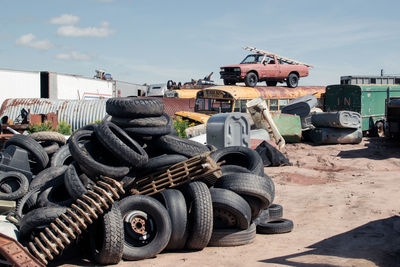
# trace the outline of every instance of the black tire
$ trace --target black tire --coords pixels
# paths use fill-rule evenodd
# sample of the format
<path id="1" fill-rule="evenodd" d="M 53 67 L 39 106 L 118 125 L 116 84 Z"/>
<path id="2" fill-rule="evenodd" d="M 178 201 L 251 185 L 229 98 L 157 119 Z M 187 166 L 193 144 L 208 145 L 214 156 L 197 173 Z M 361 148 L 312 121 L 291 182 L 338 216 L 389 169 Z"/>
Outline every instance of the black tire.
<path id="1" fill-rule="evenodd" d="M 264 206 L 261 200 L 260 200 L 256 197 L 251 196 L 247 195 L 242 195 L 242 197 L 246 200 L 249 205 L 251 209 L 251 216 L 252 220 L 253 220 L 258 217 L 261 212 L 262 211 Z"/>
<path id="2" fill-rule="evenodd" d="M 269 211 L 268 209 L 266 209 L 262 210 L 259 214 L 253 221 L 257 226 L 260 222 L 266 222 L 270 220 Z"/>
<path id="3" fill-rule="evenodd" d="M 51 164 L 49 164 L 53 167 L 56 166 L 60 166 L 69 165 L 72 163 L 73 159 L 69 149 L 69 145 L 65 145 L 63 146 L 55 152 L 51 158 Z"/>
<path id="4" fill-rule="evenodd" d="M 139 260 L 152 257 L 161 252 L 167 245 L 171 236 L 172 228 L 171 221 L 168 212 L 159 201 L 151 197 L 143 195 L 131 195 L 118 202 L 119 208 L 120 208 L 124 226 L 124 238 L 123 259 L 128 260 Z M 144 230 L 149 235 L 147 239 L 143 239 L 143 234 Z M 132 229 L 134 225 L 136 230 Z"/>
<path id="5" fill-rule="evenodd" d="M 62 214 L 66 211 L 66 207 L 41 207 L 43 208 L 38 208 L 31 211 L 26 214 L 18 223 L 20 231 L 19 233 L 22 239 L 28 238 L 32 231 L 38 228 L 49 225 L 51 223 Z"/>
<path id="6" fill-rule="evenodd" d="M 0 200 L 16 200 L 20 198 L 27 193 L 29 185 L 29 181 L 25 175 L 19 172 L 14 171 L 10 171 L 8 172 L 1 172 L 0 175 L 0 185 L 6 184 L 9 182 L 14 182 L 18 183 L 19 187 L 14 191 L 12 191 L 12 186 L 11 188 L 11 192 L 1 192 L 0 190 Z"/>
<path id="7" fill-rule="evenodd" d="M 126 131 L 126 133 L 133 137 L 138 136 L 158 136 L 167 135 L 171 133 L 171 127 L 168 125 L 164 126 L 152 127 L 134 127 L 124 128 L 124 131 Z"/>
<path id="8" fill-rule="evenodd" d="M 224 175 L 236 173 L 251 173 L 251 171 L 244 167 L 237 165 L 221 165 L 222 176 L 223 175 Z"/>
<path id="9" fill-rule="evenodd" d="M 284 219 L 279 219 L 266 222 L 262 222 L 258 223 L 257 228 L 257 233 L 262 234 L 276 234 L 287 233 L 292 231 L 294 226 L 292 221 L 288 219 Z"/>
<path id="10" fill-rule="evenodd" d="M 78 166 L 74 163 L 70 165 L 69 166 L 64 175 L 64 180 L 65 186 L 69 194 L 73 200 L 75 200 L 82 196 L 83 194 L 87 193 L 87 188 L 81 180 L 78 174 L 77 170 Z M 89 180 L 89 177 L 85 179 Z M 82 174 L 80 175 L 84 175 L 86 174 Z"/>
<path id="11" fill-rule="evenodd" d="M 184 197 L 182 193 L 178 190 L 174 189 L 168 189 L 161 192 L 155 197 L 160 200 L 160 202 L 164 204 L 169 214 L 171 220 L 172 226 L 172 231 L 170 239 L 165 249 L 168 250 L 176 250 L 183 249 L 185 245 L 188 235 L 188 223 L 186 202 Z"/>
<path id="12" fill-rule="evenodd" d="M 35 205 L 37 196 L 41 190 L 41 188 L 36 188 L 32 190 L 29 190 L 22 198 L 17 201 L 17 203 L 15 211 L 15 216 L 17 220 L 19 220 L 25 215 L 23 214 L 30 210 Z M 28 205 L 28 200 L 33 197 L 34 197 L 35 201 L 32 205 L 32 201 L 29 207 Z"/>
<path id="13" fill-rule="evenodd" d="M 148 161 L 148 156 L 144 149 L 123 130 L 114 124 L 105 120 L 95 129 L 95 133 L 99 141 L 116 157 L 134 167 L 141 167 L 145 165 Z"/>
<path id="14" fill-rule="evenodd" d="M 57 142 L 49 141 L 42 141 L 44 142 L 40 142 L 41 146 L 43 147 L 45 151 L 49 156 L 55 153 L 60 147 L 58 143 Z"/>
<path id="15" fill-rule="evenodd" d="M 255 174 L 260 175 L 264 175 L 264 168 L 262 159 L 260 155 L 254 150 L 250 148 L 238 146 L 225 147 L 227 148 L 220 149 L 211 154 L 211 157 L 216 163 L 224 161 L 226 162 L 222 165 L 238 165 L 246 168 Z"/>
<path id="16" fill-rule="evenodd" d="M 26 150 L 28 153 L 29 159 L 32 161 L 30 165 L 34 174 L 36 174 L 45 168 L 49 162 L 49 158 L 47 154 L 41 145 L 30 136 L 20 134 L 16 134 L 11 137 L 5 144 L 5 148 L 11 145 L 14 145 Z"/>
<path id="17" fill-rule="evenodd" d="M 207 185 L 202 182 L 197 181 L 189 183 L 184 189 L 184 193 L 186 198 L 186 202 L 188 207 L 189 227 L 189 233 L 188 238 L 186 244 L 186 248 L 194 250 L 200 250 L 207 246 L 211 237 L 213 226 L 213 212 L 211 195 Z"/>
<path id="18" fill-rule="evenodd" d="M 236 173 L 222 176 L 215 184 L 214 187 L 219 188 L 223 188 L 231 190 L 238 194 L 242 196 L 248 196 L 257 198 L 261 203 L 261 209 L 265 209 L 270 205 L 271 201 L 271 191 L 270 184 L 266 181 L 264 177 L 261 177 L 252 173 Z"/>
<path id="19" fill-rule="evenodd" d="M 298 86 L 299 76 L 295 73 L 290 73 L 288 77 L 287 78 L 287 86 L 290 88 L 296 88 Z"/>
<path id="20" fill-rule="evenodd" d="M 122 128 L 137 127 L 155 127 L 166 126 L 170 118 L 167 114 L 163 114 L 162 116 L 156 117 L 152 117 L 138 118 L 134 119 L 128 118 L 115 117 L 115 116 L 111 117 L 111 122 Z"/>
<path id="21" fill-rule="evenodd" d="M 193 157 L 197 155 L 201 154 L 205 152 L 209 152 L 209 149 L 204 145 L 194 141 L 170 135 L 167 135 L 156 138 L 152 141 L 153 145 L 160 148 L 162 150 L 171 154 L 179 154 L 183 155 L 187 157 Z"/>
<path id="22" fill-rule="evenodd" d="M 256 73 L 252 72 L 250 72 L 246 74 L 244 81 L 246 86 L 250 87 L 254 87 L 256 86 L 258 81 L 258 77 Z"/>
<path id="23" fill-rule="evenodd" d="M 276 86 L 277 85 L 277 81 L 266 81 L 267 86 Z"/>
<path id="24" fill-rule="evenodd" d="M 110 210 L 104 213 L 99 220 L 96 220 L 89 230 L 91 252 L 93 257 L 97 263 L 104 265 L 111 264 L 117 264 L 121 261 L 123 252 L 124 231 L 122 218 L 120 208 L 115 204 L 113 204 Z"/>
<path id="25" fill-rule="evenodd" d="M 272 204 L 275 198 L 275 185 L 273 181 L 267 174 L 263 173 L 263 175 L 262 175 L 265 179 L 266 182 L 269 183 L 271 190 L 271 202 Z"/>
<path id="26" fill-rule="evenodd" d="M 237 246 L 248 244 L 254 241 L 256 234 L 256 227 L 253 222 L 249 227 L 249 228 L 244 230 L 232 229 L 213 229 L 213 233 L 208 246 L 220 247 L 224 247 Z"/>
<path id="27" fill-rule="evenodd" d="M 66 144 L 66 140 L 65 136 L 60 133 L 51 131 L 44 131 L 40 132 L 36 132 L 29 135 L 35 140 L 38 141 L 50 141 L 55 142 L 62 146 Z"/>
<path id="28" fill-rule="evenodd" d="M 124 176 L 129 173 L 129 168 L 125 166 L 112 166 L 101 163 L 99 158 L 104 157 L 107 152 L 99 150 L 101 146 L 93 136 L 93 131 L 85 130 L 77 130 L 69 139 L 69 143 L 68 143 L 71 154 L 74 160 L 84 169 L 85 173 L 91 176 L 91 177 L 95 177 L 99 175 L 103 175 L 115 178 L 119 178 Z M 89 139 L 89 142 L 84 142 L 82 147 L 79 142 L 83 139 Z M 98 152 L 98 155 L 94 155 L 97 148 Z M 95 160 L 94 156 L 98 156 Z"/>
<path id="29" fill-rule="evenodd" d="M 277 204 L 272 204 L 268 207 L 269 217 L 272 221 L 273 220 L 281 218 L 283 215 L 283 207 L 281 205 Z"/>
<path id="30" fill-rule="evenodd" d="M 140 173 L 143 174 L 154 172 L 169 168 L 170 166 L 188 159 L 188 158 L 182 155 L 178 154 L 164 154 L 162 155 L 150 158 L 147 164 L 140 169 Z"/>
<path id="31" fill-rule="evenodd" d="M 214 229 L 234 228 L 244 230 L 248 228 L 250 224 L 251 218 L 251 210 L 249 204 L 239 195 L 230 190 L 218 188 L 209 188 L 212 200 L 213 210 L 214 225 Z"/>
<path id="32" fill-rule="evenodd" d="M 68 206 L 72 204 L 73 200 L 66 189 L 63 176 L 60 177 L 58 177 L 53 181 L 51 181 L 55 183 L 53 185 L 45 189 L 38 195 L 37 202 L 38 207 L 64 206 Z"/>
<path id="33" fill-rule="evenodd" d="M 107 100 L 106 105 L 106 112 L 110 115 L 114 116 L 131 118 L 150 117 L 161 116 L 164 111 L 164 103 L 162 100 L 155 98 L 144 98 L 126 97 L 124 98 L 111 98 Z"/>
<path id="34" fill-rule="evenodd" d="M 223 81 L 224 85 L 234 85 L 237 83 L 233 80 L 229 80 L 225 79 Z"/>

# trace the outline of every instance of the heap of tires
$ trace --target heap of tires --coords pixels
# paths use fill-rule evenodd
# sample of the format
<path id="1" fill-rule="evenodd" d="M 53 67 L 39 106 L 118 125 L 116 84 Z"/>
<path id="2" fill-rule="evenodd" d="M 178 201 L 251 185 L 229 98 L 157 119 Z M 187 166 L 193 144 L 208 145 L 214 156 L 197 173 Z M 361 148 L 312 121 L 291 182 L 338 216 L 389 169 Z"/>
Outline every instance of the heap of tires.
<path id="1" fill-rule="evenodd" d="M 164 111 L 164 104 L 160 99 L 150 98 L 114 98 L 107 101 L 106 110 L 108 114 L 101 123 L 88 125 L 74 132 L 67 143 L 64 136 L 50 132 L 35 133 L 29 136 L 23 135 L 15 135 L 5 143 L 5 147 L 13 145 L 26 150 L 29 156 L 29 162 L 33 177 L 30 181 L 22 173 L 16 172 L 1 173 L 0 182 L 0 199 L 17 200 L 16 209 L 9 214 L 9 218 L 16 224 L 19 230 L 19 240 L 23 245 L 32 240 L 39 231 L 63 214 L 69 206 L 95 186 L 99 176 L 107 176 L 122 182 L 127 193 L 116 202 L 77 239 L 89 249 L 94 260 L 100 264 L 117 264 L 121 259 L 130 260 L 138 260 L 152 257 L 165 250 L 200 250 L 207 246 L 237 246 L 253 242 L 257 232 L 265 234 L 284 233 L 292 230 L 293 224 L 290 220 L 282 219 L 282 207 L 273 203 L 275 192 L 274 182 L 265 174 L 261 158 L 254 150 L 242 147 L 229 147 L 211 152 L 211 158 L 221 165 L 222 177 L 213 184 L 208 181 L 194 181 L 179 187 L 168 189 L 151 196 L 128 194 L 136 178 L 157 171 L 164 170 L 172 165 L 208 151 L 213 148 L 177 136 L 173 128 L 173 121 Z"/>

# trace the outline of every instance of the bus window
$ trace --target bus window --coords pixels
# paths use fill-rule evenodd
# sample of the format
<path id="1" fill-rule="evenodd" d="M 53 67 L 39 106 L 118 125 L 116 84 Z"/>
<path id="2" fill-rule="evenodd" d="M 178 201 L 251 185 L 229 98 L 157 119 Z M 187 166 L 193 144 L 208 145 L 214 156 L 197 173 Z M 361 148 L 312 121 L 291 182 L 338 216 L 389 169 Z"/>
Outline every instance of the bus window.
<path id="1" fill-rule="evenodd" d="M 245 113 L 246 113 L 246 106 L 247 100 L 241 100 L 240 103 L 240 112 Z"/>
<path id="2" fill-rule="evenodd" d="M 236 100 L 235 103 L 234 108 L 234 112 L 240 112 L 240 100 Z"/>
<path id="3" fill-rule="evenodd" d="M 279 102 L 279 110 L 283 109 L 281 108 L 288 104 L 288 99 L 279 99 L 278 104 Z"/>
<path id="4" fill-rule="evenodd" d="M 269 111 L 270 110 L 274 111 L 278 110 L 278 99 L 270 99 Z"/>

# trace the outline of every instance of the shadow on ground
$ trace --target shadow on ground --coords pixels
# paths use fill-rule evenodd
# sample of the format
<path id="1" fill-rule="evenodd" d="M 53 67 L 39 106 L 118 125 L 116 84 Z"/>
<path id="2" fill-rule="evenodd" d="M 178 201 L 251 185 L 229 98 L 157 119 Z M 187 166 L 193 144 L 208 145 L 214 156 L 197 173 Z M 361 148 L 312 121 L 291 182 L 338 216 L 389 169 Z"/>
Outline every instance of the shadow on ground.
<path id="1" fill-rule="evenodd" d="M 400 260 L 400 216 L 395 216 L 385 219 L 373 221 L 347 232 L 326 239 L 307 247 L 311 249 L 310 251 L 274 258 L 262 260 L 261 262 L 268 263 L 281 264 L 298 267 L 313 266 L 337 266 L 324 263 L 302 263 L 296 258 L 304 256 L 313 256 L 317 255 L 324 256 L 331 256 L 352 259 L 364 259 L 372 262 L 379 266 L 399 266 Z"/>
<path id="2" fill-rule="evenodd" d="M 400 140 L 393 140 L 385 138 L 368 138 L 365 145 L 366 147 L 362 149 L 342 151 L 338 154 L 338 157 L 345 158 L 365 158 L 379 160 L 383 160 L 389 158 L 400 158 Z"/>

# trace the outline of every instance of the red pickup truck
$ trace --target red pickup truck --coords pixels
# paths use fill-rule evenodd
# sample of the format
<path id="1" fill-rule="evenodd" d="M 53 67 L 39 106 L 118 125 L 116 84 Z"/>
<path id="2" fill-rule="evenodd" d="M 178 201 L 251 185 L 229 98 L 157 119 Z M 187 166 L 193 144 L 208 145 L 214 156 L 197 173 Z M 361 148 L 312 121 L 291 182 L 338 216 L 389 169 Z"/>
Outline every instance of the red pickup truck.
<path id="1" fill-rule="evenodd" d="M 281 58 L 273 54 L 257 54 L 249 54 L 240 64 L 221 67 L 220 75 L 223 80 L 225 85 L 234 85 L 238 82 L 244 82 L 246 86 L 255 87 L 259 81 L 265 81 L 268 86 L 276 86 L 279 81 L 281 83 L 286 82 L 288 87 L 293 88 L 297 87 L 299 78 L 308 76 L 309 70 L 308 71 L 309 66 L 302 64 L 289 64 L 288 61 Z"/>

